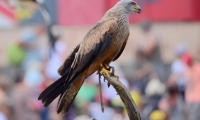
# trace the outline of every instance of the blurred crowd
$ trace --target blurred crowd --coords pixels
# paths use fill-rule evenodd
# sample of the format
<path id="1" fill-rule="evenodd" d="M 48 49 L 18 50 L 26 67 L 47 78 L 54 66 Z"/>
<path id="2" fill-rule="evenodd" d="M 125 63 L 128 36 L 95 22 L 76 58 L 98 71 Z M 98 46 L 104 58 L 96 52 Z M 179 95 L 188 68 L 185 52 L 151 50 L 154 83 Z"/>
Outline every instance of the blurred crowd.
<path id="1" fill-rule="evenodd" d="M 68 113 L 65 116 L 57 115 L 56 111 L 58 98 L 47 108 L 43 107 L 42 102 L 37 100 L 40 93 L 49 85 L 59 78 L 57 70 L 65 59 L 66 58 L 67 44 L 63 41 L 61 36 L 56 37 L 55 45 L 50 49 L 44 49 L 49 47 L 41 44 L 40 36 L 46 31 L 43 28 L 37 27 L 34 29 L 25 30 L 18 39 L 16 43 L 11 44 L 8 48 L 8 58 L 10 65 L 6 70 L 0 69 L 0 120 L 88 120 L 92 118 L 99 120 L 129 120 L 124 106 L 112 85 L 108 88 L 106 81 L 104 83 L 102 78 L 103 101 L 105 109 L 104 113 L 101 112 L 100 95 L 99 89 L 98 76 L 94 74 L 87 78 L 84 83 Z M 200 116 L 200 66 L 199 59 L 193 57 L 193 56 L 183 44 L 178 45 L 174 51 L 176 58 L 170 63 L 165 63 L 163 59 L 162 60 L 160 41 L 158 37 L 151 32 L 151 24 L 147 22 L 140 25 L 142 30 L 143 30 L 145 37 L 142 44 L 138 47 L 136 52 L 132 55 L 134 59 L 129 63 L 125 63 L 121 64 L 117 63 L 113 63 L 117 71 L 116 74 L 120 76 L 119 80 L 128 88 L 141 114 L 142 120 L 199 120 Z"/>

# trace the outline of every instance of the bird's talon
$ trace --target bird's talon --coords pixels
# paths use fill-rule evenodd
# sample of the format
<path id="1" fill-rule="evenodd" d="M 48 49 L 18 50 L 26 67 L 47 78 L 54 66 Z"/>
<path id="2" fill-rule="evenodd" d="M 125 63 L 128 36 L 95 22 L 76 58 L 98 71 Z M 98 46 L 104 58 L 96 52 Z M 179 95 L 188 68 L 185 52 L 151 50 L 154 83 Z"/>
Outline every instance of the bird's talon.
<path id="1" fill-rule="evenodd" d="M 108 76 L 110 77 L 110 71 L 103 67 L 100 71 L 99 71 L 102 76 L 103 74 L 104 73 Z"/>
<path id="2" fill-rule="evenodd" d="M 106 64 L 101 65 L 106 69 L 110 71 L 110 66 Z"/>
<path id="3" fill-rule="evenodd" d="M 118 75 L 114 75 L 115 78 L 119 79 L 119 76 Z"/>
<path id="4" fill-rule="evenodd" d="M 115 70 L 113 66 L 109 66 L 110 70 L 111 68 L 110 76 L 112 76 L 118 79 L 119 79 L 119 76 L 114 74 L 115 72 Z"/>
<path id="5" fill-rule="evenodd" d="M 107 86 L 108 84 L 108 89 L 110 87 L 110 83 L 108 82 Z"/>
<path id="6" fill-rule="evenodd" d="M 116 73 L 115 72 L 115 70 L 113 66 L 109 66 L 109 70 L 110 69 L 112 74 Z"/>

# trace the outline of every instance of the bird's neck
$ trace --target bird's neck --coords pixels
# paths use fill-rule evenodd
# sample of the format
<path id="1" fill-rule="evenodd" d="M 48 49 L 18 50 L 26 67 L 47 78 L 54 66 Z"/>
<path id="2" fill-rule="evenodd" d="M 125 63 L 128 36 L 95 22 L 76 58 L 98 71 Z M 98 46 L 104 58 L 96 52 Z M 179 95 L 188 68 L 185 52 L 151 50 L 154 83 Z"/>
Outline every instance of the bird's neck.
<path id="1" fill-rule="evenodd" d="M 123 9 L 125 8 L 118 7 L 114 7 L 112 8 L 106 12 L 103 18 L 106 19 L 113 19 L 117 21 L 118 22 L 124 21 L 128 21 L 129 15 L 131 14 L 129 14 L 124 10 Z"/>

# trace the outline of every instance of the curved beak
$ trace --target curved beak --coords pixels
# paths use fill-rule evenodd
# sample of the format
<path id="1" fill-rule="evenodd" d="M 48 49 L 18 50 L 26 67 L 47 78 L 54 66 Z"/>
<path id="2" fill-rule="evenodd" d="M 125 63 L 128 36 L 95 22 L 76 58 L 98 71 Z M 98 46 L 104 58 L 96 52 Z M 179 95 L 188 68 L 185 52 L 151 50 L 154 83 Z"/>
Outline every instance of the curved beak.
<path id="1" fill-rule="evenodd" d="M 134 8 L 134 12 L 135 12 L 140 14 L 141 12 L 141 8 L 137 5 L 135 5 Z"/>

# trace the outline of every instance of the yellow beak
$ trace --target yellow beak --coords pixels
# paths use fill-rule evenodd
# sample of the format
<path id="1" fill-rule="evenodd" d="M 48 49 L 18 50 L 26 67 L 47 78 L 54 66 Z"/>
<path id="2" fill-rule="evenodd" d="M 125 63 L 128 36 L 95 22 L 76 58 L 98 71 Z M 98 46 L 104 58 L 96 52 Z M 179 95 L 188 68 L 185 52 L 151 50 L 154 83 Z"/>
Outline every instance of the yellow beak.
<path id="1" fill-rule="evenodd" d="M 141 8 L 137 5 L 135 5 L 134 9 L 134 13 L 135 12 L 140 14 L 141 12 Z"/>

